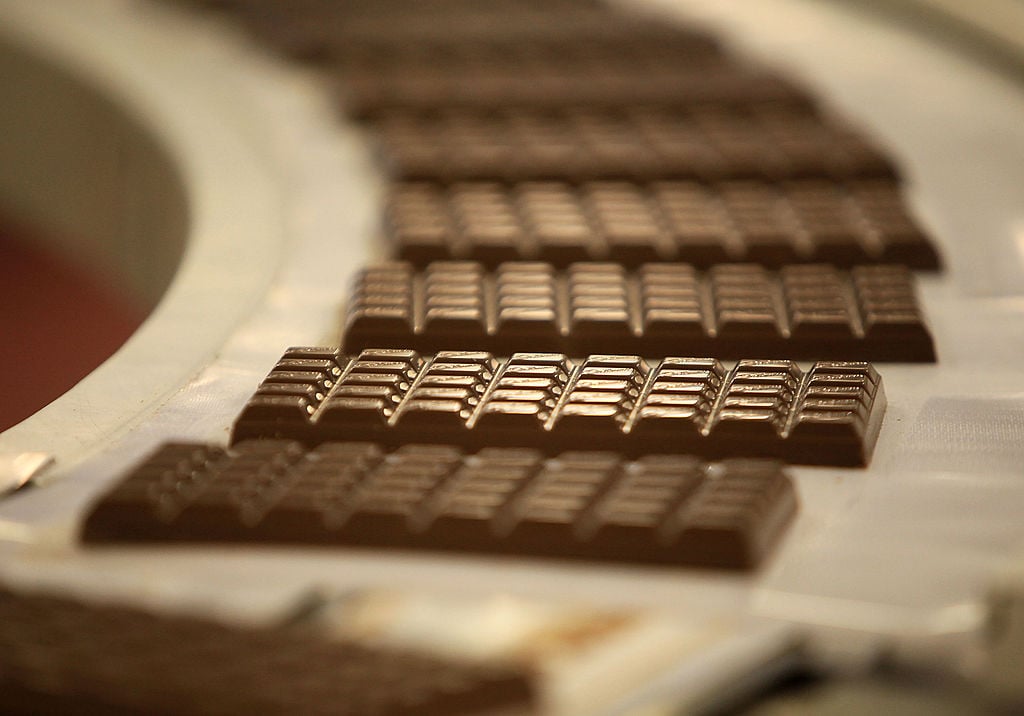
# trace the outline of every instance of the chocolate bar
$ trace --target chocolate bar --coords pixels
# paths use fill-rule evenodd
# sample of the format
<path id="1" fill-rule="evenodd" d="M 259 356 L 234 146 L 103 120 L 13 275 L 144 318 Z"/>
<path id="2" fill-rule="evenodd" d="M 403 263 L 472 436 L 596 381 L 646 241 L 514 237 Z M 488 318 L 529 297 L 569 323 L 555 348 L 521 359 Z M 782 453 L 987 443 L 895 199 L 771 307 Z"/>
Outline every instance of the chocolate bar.
<path id="1" fill-rule="evenodd" d="M 704 267 L 723 262 L 753 262 L 772 267 L 819 262 L 845 266 L 867 263 L 903 263 L 913 268 L 938 269 L 940 259 L 934 247 L 903 206 L 898 185 L 888 180 L 807 181 L 778 184 L 762 182 L 659 182 L 641 185 L 621 182 L 589 182 L 577 187 L 557 182 L 527 182 L 509 187 L 494 183 L 463 183 L 446 186 L 434 183 L 399 183 L 393 188 L 387 203 L 385 229 L 396 257 L 419 264 L 448 259 L 480 261 L 490 267 L 509 260 L 540 260 L 562 267 L 576 261 L 614 261 L 632 268 L 649 261 L 682 261 Z"/>
<path id="2" fill-rule="evenodd" d="M 480 714 L 515 708 L 527 713 L 535 700 L 527 675 L 511 669 L 458 662 L 404 651 L 322 639 L 282 627 L 246 628 L 194 617 L 160 614 L 126 606 L 87 603 L 70 598 L 0 590 L 0 680 L 5 714 L 77 713 L 112 714 L 331 714 L 341 716 L 416 714 Z"/>
<path id="3" fill-rule="evenodd" d="M 612 263 L 576 263 L 560 273 L 547 263 L 508 262 L 489 273 L 477 262 L 434 262 L 418 273 L 411 264 L 396 262 L 369 267 L 358 275 L 345 326 L 342 348 L 351 353 L 367 348 L 408 348 L 425 353 L 458 347 L 505 355 L 526 350 L 585 355 L 613 346 L 619 351 L 649 356 L 666 355 L 682 351 L 725 359 L 756 358 L 935 361 L 934 347 L 918 306 L 911 275 L 903 266 L 866 266 L 845 273 L 826 265 L 790 266 L 775 274 L 755 265 L 720 265 L 703 274 L 687 264 L 645 264 L 632 273 Z"/>
<path id="4" fill-rule="evenodd" d="M 324 442 L 353 440 L 379 443 L 391 448 L 408 443 L 452 444 L 471 451 L 494 446 L 535 448 L 549 455 L 600 445 L 628 457 L 664 453 L 697 455 L 705 458 L 766 457 L 802 464 L 859 466 L 868 464 L 884 413 L 885 401 L 880 377 L 870 364 L 857 362 L 818 362 L 806 373 L 791 361 L 742 360 L 730 371 L 715 359 L 669 357 L 652 366 L 636 355 L 593 355 L 577 363 L 558 353 L 517 353 L 501 361 L 485 351 L 446 351 L 425 357 L 409 349 L 368 349 L 351 358 L 329 348 L 295 348 L 287 351 L 240 413 L 233 430 L 232 443 L 254 438 L 293 438 L 311 447 Z"/>
<path id="5" fill-rule="evenodd" d="M 586 70 L 616 74 L 666 73 L 674 64 L 676 70 L 686 73 L 696 65 L 712 68 L 721 65 L 744 67 L 721 52 L 717 42 L 711 36 L 685 29 L 651 26 L 637 27 L 628 25 L 611 34 L 589 38 L 572 34 L 517 38 L 497 37 L 481 39 L 450 35 L 439 41 L 397 41 L 387 38 L 378 41 L 362 38 L 333 48 L 333 65 L 344 83 L 354 76 L 364 77 L 376 70 L 385 83 L 405 72 L 423 74 L 418 76 L 470 76 L 476 73 L 510 74 L 519 70 L 527 75 L 578 74 Z"/>
<path id="6" fill-rule="evenodd" d="M 243 23 L 259 40 L 293 57 L 329 62 L 345 62 L 354 54 L 365 54 L 369 48 L 377 57 L 386 57 L 391 49 L 401 58 L 407 48 L 420 46 L 461 45 L 467 43 L 531 46 L 535 43 L 570 48 L 586 44 L 630 47 L 644 44 L 666 46 L 681 44 L 706 53 L 718 51 L 717 43 L 706 33 L 672 24 L 652 21 L 636 14 L 619 12 L 597 3 L 585 5 L 578 2 L 538 3 L 481 1 L 392 3 L 378 1 L 369 3 L 305 2 L 300 5 L 294 0 L 286 4 L 275 2 L 256 3 L 239 13 Z"/>
<path id="7" fill-rule="evenodd" d="M 701 104 L 740 105 L 773 102 L 809 106 L 812 102 L 805 94 L 778 76 L 762 70 L 753 70 L 725 62 L 691 62 L 681 68 L 678 63 L 628 62 L 621 60 L 592 67 L 584 63 L 567 67 L 559 60 L 546 63 L 458 68 L 453 72 L 427 64 L 384 72 L 375 67 L 360 71 L 347 71 L 339 85 L 345 111 L 360 119 L 375 118 L 384 113 L 398 111 L 426 111 L 457 108 L 478 109 L 509 108 L 553 109 L 565 107 L 615 108 L 632 105 L 671 107 Z"/>
<path id="8" fill-rule="evenodd" d="M 370 443 L 326 443 L 309 452 L 296 442 L 263 440 L 240 443 L 228 452 L 199 445 L 165 445 L 99 501 L 85 522 L 84 539 L 89 542 L 272 542 L 437 550 L 649 564 L 750 568 L 759 564 L 791 521 L 797 507 L 793 485 L 777 462 L 737 459 L 709 465 L 691 457 L 649 456 L 631 463 L 610 452 L 567 452 L 550 459 L 533 450 L 489 447 L 472 456 L 450 446 L 407 445 L 390 454 Z"/>
<path id="9" fill-rule="evenodd" d="M 881 152 L 851 130 L 804 108 L 769 103 L 681 108 L 554 109 L 547 111 L 516 109 L 477 111 L 452 109 L 421 113 L 396 111 L 382 113 L 374 126 L 385 168 L 397 179 L 453 181 L 470 180 L 498 180 L 502 181 L 559 180 L 578 182 L 612 179 L 643 181 L 678 179 L 716 180 L 746 178 L 774 181 L 807 178 L 848 179 L 895 176 L 894 167 Z"/>

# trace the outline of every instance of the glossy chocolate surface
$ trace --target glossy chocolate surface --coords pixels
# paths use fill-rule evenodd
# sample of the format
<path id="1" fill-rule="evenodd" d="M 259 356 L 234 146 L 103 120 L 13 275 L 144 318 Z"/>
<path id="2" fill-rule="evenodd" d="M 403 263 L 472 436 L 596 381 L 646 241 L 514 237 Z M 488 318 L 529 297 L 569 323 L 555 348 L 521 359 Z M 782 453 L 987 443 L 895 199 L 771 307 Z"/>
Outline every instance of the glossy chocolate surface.
<path id="1" fill-rule="evenodd" d="M 395 262 L 366 268 L 357 278 L 346 319 L 342 345 L 351 354 L 368 347 L 407 348 L 429 353 L 456 347 L 505 355 L 525 350 L 584 355 L 614 346 L 617 351 L 648 356 L 679 354 L 712 355 L 722 359 L 759 358 L 874 360 L 934 362 L 934 348 L 918 304 L 911 275 L 902 266 L 864 266 L 845 273 L 827 265 L 794 265 L 773 273 L 755 265 L 719 265 L 703 273 L 686 264 L 656 263 L 629 272 L 616 263 L 578 262 L 559 272 L 550 263 L 508 262 L 489 272 L 478 262 L 432 262 L 419 272 L 409 263 Z"/>
<path id="2" fill-rule="evenodd" d="M 633 355 L 593 355 L 577 362 L 557 353 L 517 353 L 502 361 L 483 351 L 444 351 L 429 357 L 408 349 L 368 349 L 350 358 L 331 349 L 303 348 L 289 350 L 246 405 L 234 425 L 233 443 L 253 438 L 288 438 L 310 445 L 349 440 L 377 442 L 391 448 L 410 443 L 453 444 L 470 451 L 497 446 L 532 448 L 549 455 L 599 446 L 629 457 L 663 453 L 690 454 L 708 458 L 767 457 L 803 464 L 860 466 L 868 464 L 886 407 L 881 379 L 871 364 L 860 362 L 817 362 L 806 373 L 790 360 L 743 360 L 729 371 L 716 359 L 670 357 L 652 364 Z"/>

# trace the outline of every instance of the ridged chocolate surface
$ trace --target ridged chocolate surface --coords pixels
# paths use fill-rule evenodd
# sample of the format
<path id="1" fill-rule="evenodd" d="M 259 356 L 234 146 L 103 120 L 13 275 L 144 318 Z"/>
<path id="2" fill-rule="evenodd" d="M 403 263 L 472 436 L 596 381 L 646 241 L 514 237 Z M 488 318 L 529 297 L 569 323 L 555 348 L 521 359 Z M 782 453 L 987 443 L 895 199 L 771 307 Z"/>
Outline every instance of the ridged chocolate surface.
<path id="1" fill-rule="evenodd" d="M 711 180 L 745 178 L 776 180 L 822 177 L 840 179 L 894 176 L 895 170 L 881 152 L 855 133 L 809 109 L 765 104 L 698 106 L 685 109 L 626 107 L 605 110 L 566 108 L 548 111 L 517 109 L 478 111 L 451 109 L 422 113 L 395 111 L 381 114 L 374 126 L 385 165 L 395 178 L 450 181 L 479 179 L 511 181 L 546 180 L 590 181 L 602 179 L 631 179 L 641 181 L 688 178 Z"/>
<path id="2" fill-rule="evenodd" d="M 797 510 L 794 488 L 778 463 L 744 459 L 709 465 L 691 457 L 649 456 L 631 463 L 610 452 L 567 452 L 550 459 L 533 450 L 489 447 L 472 456 L 450 446 L 407 445 L 388 455 L 377 445 L 365 443 L 325 443 L 310 452 L 292 441 L 243 442 L 228 452 L 199 445 L 166 445 L 98 503 L 85 524 L 85 540 L 96 542 L 172 541 L 203 542 L 278 542 L 442 550 L 623 562 L 746 568 L 758 565 Z"/>
<path id="3" fill-rule="evenodd" d="M 756 358 L 934 361 L 934 349 L 918 305 L 911 276 L 903 266 L 865 266 L 846 273 L 826 265 L 796 265 L 772 273 L 756 265 L 726 264 L 701 273 L 688 264 L 648 263 L 631 272 L 614 263 L 574 263 L 563 272 L 546 263 L 508 262 L 489 272 L 477 262 L 433 262 L 418 272 L 412 264 L 397 262 L 365 268 L 356 281 L 345 325 L 343 348 L 351 353 L 370 347 L 407 348 L 429 353 L 457 347 L 506 355 L 525 350 L 585 355 L 613 346 L 617 351 L 653 356 L 681 353 L 716 356 L 723 359 Z"/>
<path id="4" fill-rule="evenodd" d="M 527 710 L 532 699 L 526 674 L 461 664 L 421 655 L 323 640 L 278 628 L 248 629 L 192 617 L 162 615 L 128 607 L 85 603 L 64 597 L 2 591 L 0 595 L 0 681 L 4 714 L 82 713 L 99 714 L 330 714 L 340 716 L 387 716 L 401 714 L 477 714 L 515 707 Z M 177 459 L 188 462 L 188 451 L 180 451 Z"/>
<path id="5" fill-rule="evenodd" d="M 243 409 L 233 429 L 233 443 L 252 438 L 289 438 L 311 446 L 330 441 L 370 441 L 394 447 L 409 443 L 451 444 L 470 450 L 501 446 L 533 448 L 550 455 L 597 446 L 631 457 L 658 453 L 689 454 L 705 457 L 771 457 L 802 464 L 867 465 L 886 409 L 880 378 L 870 363 L 818 362 L 806 373 L 790 360 L 742 360 L 730 371 L 715 359 L 669 357 L 651 366 L 641 357 L 626 355 L 593 355 L 577 363 L 558 353 L 517 353 L 505 361 L 478 351 L 445 351 L 429 357 L 405 349 L 369 349 L 352 358 L 324 348 L 297 348 L 289 350 Z"/>
<path id="6" fill-rule="evenodd" d="M 511 186 L 479 181 L 449 185 L 425 182 L 397 183 L 391 191 L 386 208 L 386 231 L 396 257 L 419 264 L 435 260 L 476 260 L 491 266 L 510 260 L 539 260 L 563 266 L 576 261 L 613 261 L 632 267 L 648 261 L 682 261 L 704 267 L 723 262 L 752 262 L 772 267 L 815 261 L 845 266 L 869 263 L 902 263 L 914 268 L 938 268 L 940 258 L 931 243 L 904 207 L 897 184 L 886 180 L 836 182 L 816 180 L 775 184 L 755 180 L 708 184 L 686 181 L 634 184 L 626 182 L 589 182 L 577 187 L 561 182 L 527 182 Z"/>

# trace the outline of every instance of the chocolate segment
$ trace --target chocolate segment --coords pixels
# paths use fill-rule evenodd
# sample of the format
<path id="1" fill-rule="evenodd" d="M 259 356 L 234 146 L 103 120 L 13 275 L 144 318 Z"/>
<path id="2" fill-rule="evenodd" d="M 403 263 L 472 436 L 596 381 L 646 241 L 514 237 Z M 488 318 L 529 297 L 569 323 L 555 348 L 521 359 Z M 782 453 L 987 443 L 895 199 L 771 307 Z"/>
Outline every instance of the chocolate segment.
<path id="1" fill-rule="evenodd" d="M 487 448 L 474 455 L 443 445 L 405 445 L 389 455 L 373 444 L 326 443 L 309 452 L 293 441 L 247 441 L 211 460 L 192 461 L 169 476 L 165 465 L 214 451 L 202 446 L 169 445 L 161 449 L 98 502 L 85 523 L 84 537 L 87 542 L 277 542 L 459 551 L 632 563 L 750 568 L 760 564 L 797 510 L 794 487 L 777 462 L 738 459 L 710 465 L 691 457 L 649 456 L 631 463 L 613 452 L 567 452 L 547 459 L 533 449 Z M 633 396 L 633 389 L 616 384 L 635 367 L 614 362 L 594 369 L 612 369 L 591 386 L 616 395 Z M 581 430 L 606 418 L 614 424 L 629 407 L 620 403 L 610 410 L 582 414 Z"/>
<path id="2" fill-rule="evenodd" d="M 628 107 L 604 110 L 567 108 L 545 111 L 518 109 L 482 111 L 444 109 L 433 112 L 382 112 L 374 126 L 384 164 L 396 179 L 441 181 L 490 180 L 513 182 L 536 180 L 591 181 L 606 179 L 649 181 L 661 179 L 754 179 L 774 181 L 808 178 L 852 179 L 895 176 L 895 169 L 882 153 L 853 131 L 804 108 L 771 104 L 696 106 L 684 109 Z"/>
<path id="3" fill-rule="evenodd" d="M 653 261 L 683 261 L 702 267 L 725 262 L 754 262 L 768 267 L 820 262 L 843 266 L 892 262 L 930 270 L 940 267 L 937 251 L 903 206 L 898 185 L 890 180 L 854 180 L 840 182 L 821 180 L 775 183 L 760 181 L 630 183 L 618 181 L 586 182 L 576 187 L 563 182 L 525 182 L 510 186 L 485 182 L 465 182 L 448 185 L 429 182 L 396 183 L 388 199 L 385 226 L 395 256 L 419 265 L 441 259 L 475 260 L 492 267 L 509 260 L 540 260 L 561 267 L 577 261 L 612 261 L 631 267 Z"/>
<path id="4" fill-rule="evenodd" d="M 194 617 L 160 614 L 126 606 L 82 602 L 66 597 L 5 591 L 0 592 L 0 677 L 5 713 L 200 714 L 285 713 L 355 715 L 444 714 L 489 713 L 506 709 L 529 710 L 534 701 L 529 676 L 515 670 L 464 663 L 403 651 L 323 639 L 283 627 L 245 628 Z"/>
<path id="5" fill-rule="evenodd" d="M 886 406 L 880 378 L 868 362 L 821 362 L 805 373 L 792 361 L 743 360 L 728 371 L 714 358 L 667 358 L 654 365 L 631 355 L 593 355 L 576 363 L 559 353 L 518 353 L 500 360 L 483 351 L 444 351 L 424 357 L 408 349 L 366 349 L 354 358 L 336 356 L 334 363 L 346 366 L 316 411 L 290 411 L 281 419 L 269 420 L 251 405 L 243 410 L 233 429 L 233 443 L 255 437 L 296 439 L 306 445 L 352 440 L 377 442 L 391 448 L 410 443 L 452 444 L 471 451 L 492 446 L 535 448 L 549 455 L 590 448 L 596 443 L 629 457 L 652 453 L 692 454 L 710 458 L 771 457 L 802 464 L 867 465 Z M 281 370 L 275 367 L 252 399 L 258 407 L 264 402 L 267 389 L 277 384 Z M 281 359 L 285 366 L 312 349 L 293 349 Z"/>
<path id="6" fill-rule="evenodd" d="M 337 352 L 326 348 L 291 348 L 262 383 L 257 393 L 249 400 L 239 420 L 252 430 L 254 438 L 268 431 L 282 434 L 305 423 L 311 415 L 320 408 L 325 396 L 333 389 L 347 363 L 347 359 L 340 357 Z"/>
<path id="7" fill-rule="evenodd" d="M 735 359 L 743 357 L 934 362 L 934 347 L 917 302 L 912 277 L 905 268 L 896 266 L 863 266 L 846 273 L 825 265 L 795 265 L 774 273 L 754 265 L 719 265 L 703 273 L 686 264 L 645 264 L 633 272 L 611 263 L 574 263 L 562 272 L 547 263 L 508 262 L 489 272 L 476 262 L 432 262 L 419 272 L 409 263 L 396 262 L 367 268 L 358 276 L 346 321 L 342 346 L 351 353 L 370 347 L 407 348 L 429 353 L 456 347 L 505 355 L 524 350 L 584 355 L 611 346 L 622 352 L 653 356 L 683 352 Z"/>

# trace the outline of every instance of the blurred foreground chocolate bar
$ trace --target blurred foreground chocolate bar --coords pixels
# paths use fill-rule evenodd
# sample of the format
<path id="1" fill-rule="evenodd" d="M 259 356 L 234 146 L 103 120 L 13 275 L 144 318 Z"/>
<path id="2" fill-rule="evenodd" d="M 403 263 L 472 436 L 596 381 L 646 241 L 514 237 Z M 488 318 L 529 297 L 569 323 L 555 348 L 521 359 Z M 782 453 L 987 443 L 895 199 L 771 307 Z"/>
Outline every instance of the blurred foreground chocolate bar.
<path id="1" fill-rule="evenodd" d="M 794 263 L 828 263 L 844 266 L 871 263 L 897 263 L 920 269 L 936 269 L 940 264 L 938 252 L 905 207 L 897 184 L 889 180 L 815 181 L 792 182 L 735 181 L 704 184 L 690 180 L 633 184 L 626 182 L 587 182 L 577 187 L 563 182 L 527 182 L 511 186 L 490 182 L 456 183 L 407 182 L 394 185 L 387 203 L 385 229 L 396 257 L 421 265 L 429 261 L 451 259 L 479 261 L 491 267 L 510 260 L 540 260 L 562 267 L 577 261 L 613 261 L 632 267 L 651 261 L 681 261 L 704 267 L 723 262 L 751 262 L 775 268 Z"/>
<path id="2" fill-rule="evenodd" d="M 263 440 L 242 443 L 228 451 L 197 445 L 166 445 L 99 501 L 87 519 L 83 537 L 90 542 L 263 542 L 424 549 L 651 564 L 749 568 L 757 565 L 789 523 L 797 507 L 793 486 L 777 462 L 739 459 L 711 465 L 690 457 L 649 456 L 631 463 L 615 453 L 569 451 L 550 459 L 533 450 L 491 447 L 471 456 L 452 446 L 407 445 L 390 454 L 370 443 L 326 443 L 309 452 L 296 442 Z"/>
<path id="3" fill-rule="evenodd" d="M 502 361 L 483 351 L 444 351 L 428 357 L 407 349 L 368 349 L 351 358 L 329 348 L 294 348 L 287 352 L 259 387 L 234 424 L 232 442 L 254 438 L 287 438 L 312 446 L 328 441 L 370 441 L 392 448 L 409 443 L 452 444 L 471 451 L 498 446 L 533 448 L 550 455 L 598 446 L 631 457 L 658 453 L 691 454 L 707 458 L 768 457 L 800 464 L 859 466 L 868 464 L 886 408 L 881 378 L 870 364 L 858 362 L 818 362 L 805 372 L 790 360 L 744 360 L 728 371 L 717 359 L 668 357 L 651 366 L 641 357 L 629 355 L 594 355 L 577 362 L 557 353 L 517 353 Z"/>
<path id="4" fill-rule="evenodd" d="M 549 351 L 581 356 L 614 347 L 617 351 L 648 356 L 677 354 L 712 355 L 724 359 L 754 358 L 827 359 L 931 362 L 936 358 L 931 336 L 924 323 L 909 272 L 901 266 L 866 266 L 845 273 L 826 265 L 795 265 L 776 273 L 754 265 L 720 265 L 703 274 L 687 264 L 646 264 L 630 273 L 617 264 L 590 262 L 572 264 L 563 272 L 546 263 L 508 262 L 489 273 L 477 262 L 434 262 L 419 272 L 409 263 L 395 263 L 373 266 L 360 272 L 349 307 L 342 346 L 350 354 L 369 347 L 408 348 L 424 352 L 460 348 L 506 355 L 520 351 Z"/>
<path id="5" fill-rule="evenodd" d="M 514 670 L 466 664 L 400 650 L 333 641 L 279 627 L 246 628 L 193 617 L 158 614 L 131 607 L 87 603 L 70 598 L 4 590 L 0 592 L 0 685 L 4 714 L 82 713 L 101 714 L 308 714 L 346 716 L 389 716 L 403 714 L 467 715 L 502 712 L 530 713 L 534 700 L 527 675 Z"/>

